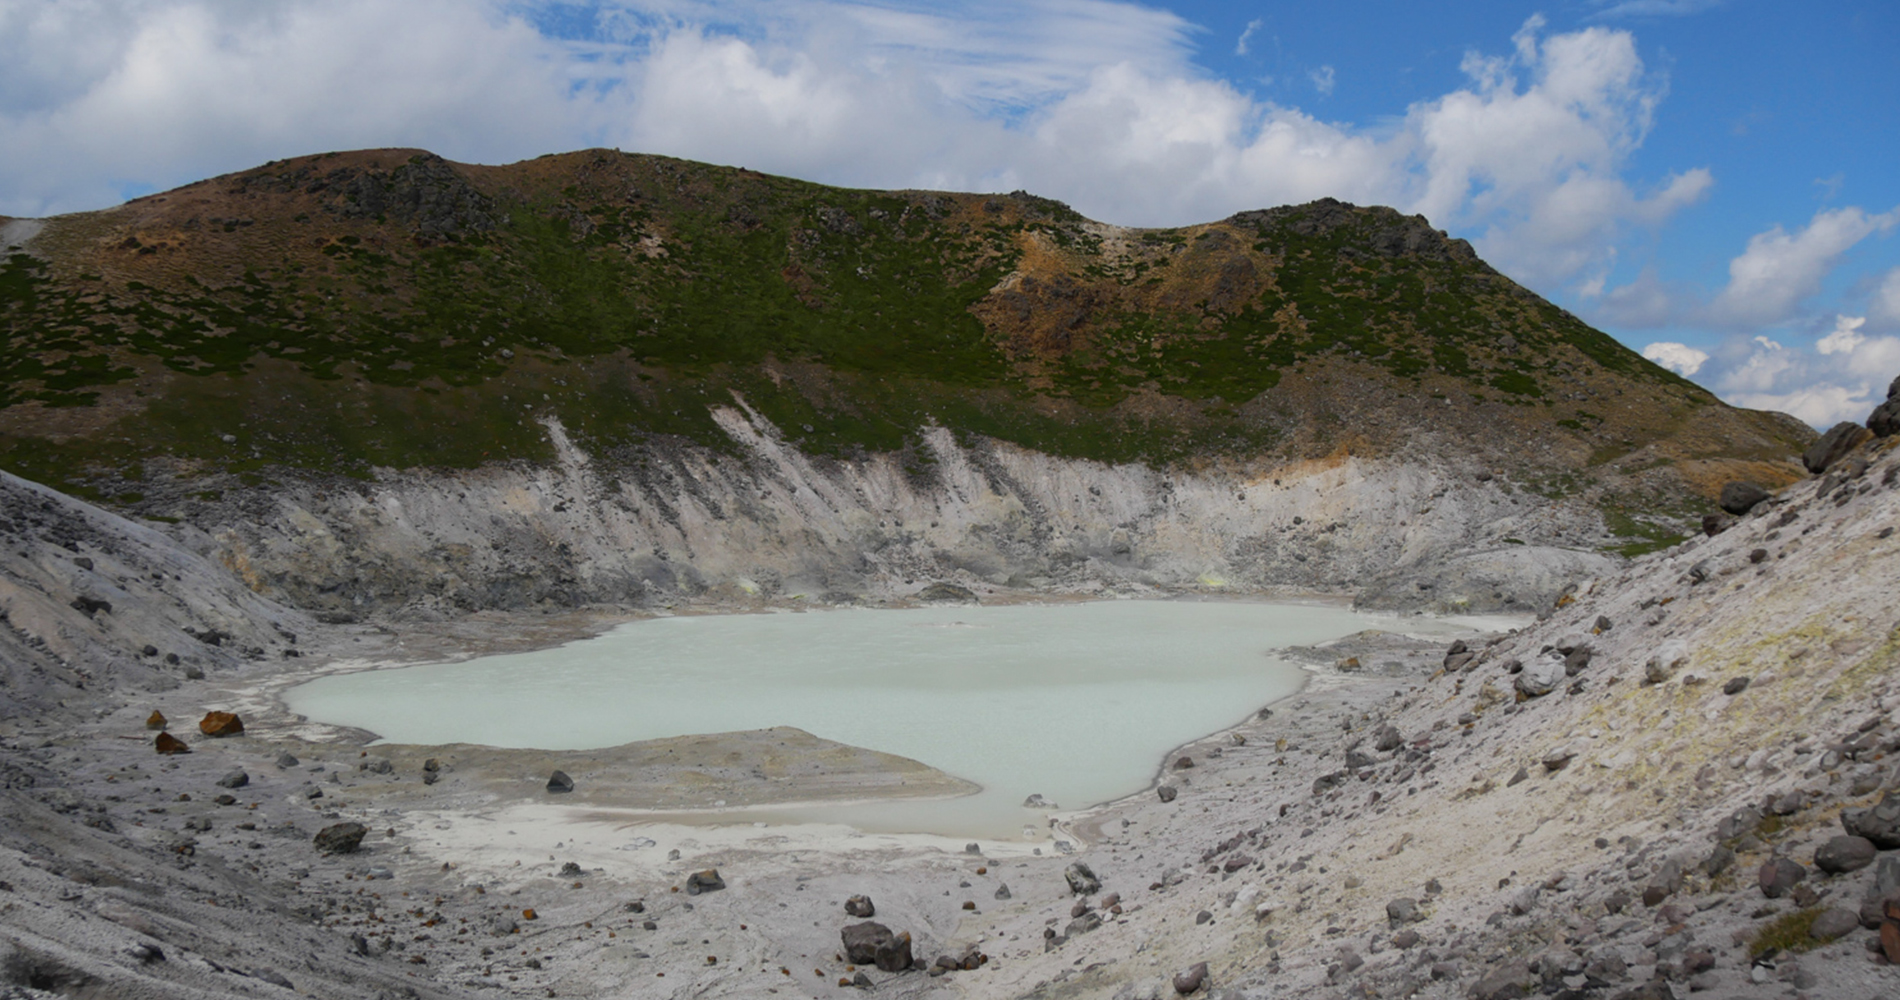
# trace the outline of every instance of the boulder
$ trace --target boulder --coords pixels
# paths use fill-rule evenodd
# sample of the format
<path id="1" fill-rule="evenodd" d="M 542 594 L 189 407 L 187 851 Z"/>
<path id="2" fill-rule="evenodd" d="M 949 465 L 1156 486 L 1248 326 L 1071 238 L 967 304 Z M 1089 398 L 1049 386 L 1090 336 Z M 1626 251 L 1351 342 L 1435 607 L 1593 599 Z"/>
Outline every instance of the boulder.
<path id="1" fill-rule="evenodd" d="M 1787 895 L 1792 891 L 1795 885 L 1805 880 L 1807 872 L 1803 866 L 1787 858 L 1775 858 L 1764 862 L 1758 871 L 1758 884 L 1764 896 L 1771 899 L 1777 899 Z"/>
<path id="2" fill-rule="evenodd" d="M 1818 439 L 1802 454 L 1802 462 L 1809 472 L 1817 475 L 1859 446 L 1874 437 L 1874 433 L 1861 425 L 1850 422 L 1842 422 L 1837 424 Z"/>
<path id="3" fill-rule="evenodd" d="M 563 771 L 558 769 L 553 771 L 546 785 L 546 790 L 550 793 L 569 793 L 573 791 L 575 786 L 572 778 Z"/>
<path id="4" fill-rule="evenodd" d="M 1513 1000 L 1527 995 L 1526 987 L 1533 979 L 1526 962 L 1520 959 L 1511 959 L 1505 961 L 1472 986 L 1469 995 L 1475 1000 Z"/>
<path id="5" fill-rule="evenodd" d="M 168 755 L 189 753 L 190 749 L 183 741 L 166 732 L 162 732 L 156 737 L 155 748 L 157 753 Z"/>
<path id="6" fill-rule="evenodd" d="M 1900 433 L 1900 377 L 1896 377 L 1894 381 L 1890 384 L 1886 400 L 1874 409 L 1867 420 L 1867 427 L 1874 435 L 1884 438 Z"/>
<path id="7" fill-rule="evenodd" d="M 1100 891 L 1101 883 L 1086 863 L 1078 861 L 1068 866 L 1064 873 L 1065 879 L 1072 893 L 1079 895 L 1090 895 Z"/>
<path id="8" fill-rule="evenodd" d="M 146 729 L 151 730 L 164 731 L 168 725 L 168 720 L 160 711 L 154 710 L 146 721 Z"/>
<path id="9" fill-rule="evenodd" d="M 1514 683 L 1515 689 L 1527 697 L 1540 697 L 1553 691 L 1566 677 L 1565 667 L 1562 660 L 1548 657 L 1538 657 L 1524 667 L 1516 676 Z"/>
<path id="10" fill-rule="evenodd" d="M 1160 801 L 1166 803 L 1174 801 L 1178 795 L 1178 791 L 1176 787 L 1169 785 L 1161 785 L 1157 787 L 1157 794 Z"/>
<path id="11" fill-rule="evenodd" d="M 1403 745 L 1404 741 L 1403 735 L 1397 728 L 1390 725 L 1386 725 L 1379 729 L 1375 737 L 1375 749 L 1382 753 L 1393 751 Z"/>
<path id="12" fill-rule="evenodd" d="M 1762 487 L 1752 482 L 1744 481 L 1730 481 L 1722 486 L 1719 496 L 1719 504 L 1724 511 L 1737 516 L 1747 515 L 1756 505 L 1769 498 L 1769 493 Z"/>
<path id="13" fill-rule="evenodd" d="M 1088 933 L 1102 926 L 1103 919 L 1099 913 L 1091 910 L 1075 916 L 1065 928 L 1065 936 L 1071 938 Z"/>
<path id="14" fill-rule="evenodd" d="M 1008 900 L 1013 897 L 1006 883 L 1001 883 L 994 894 L 994 898 L 1000 900 Z"/>
<path id="15" fill-rule="evenodd" d="M 708 869 L 692 873 L 686 881 L 685 890 L 689 896 L 693 896 L 723 890 L 726 886 L 717 869 Z"/>
<path id="16" fill-rule="evenodd" d="M 298 758 L 288 752 L 281 752 L 275 760 L 275 766 L 280 769 L 288 769 L 298 766 L 300 762 Z"/>
<path id="17" fill-rule="evenodd" d="M 1824 942 L 1836 939 L 1860 927 L 1860 917 L 1857 911 L 1844 907 L 1836 906 L 1826 910 L 1816 917 L 1810 927 L 1810 935 L 1813 939 Z"/>
<path id="18" fill-rule="evenodd" d="M 1841 815 L 1842 824 L 1848 834 L 1865 838 L 1881 850 L 1900 849 L 1900 797 L 1889 791 L 1879 803 L 1869 809 L 1845 811 Z"/>
<path id="19" fill-rule="evenodd" d="M 1204 988 L 1207 984 L 1208 966 L 1207 962 L 1199 962 L 1172 977 L 1172 985 L 1177 994 L 1184 996 L 1192 994 Z"/>
<path id="20" fill-rule="evenodd" d="M 1375 766 L 1378 762 L 1377 758 L 1357 748 L 1346 751 L 1345 762 L 1347 768 L 1354 771 Z"/>
<path id="21" fill-rule="evenodd" d="M 243 787 L 249 784 L 249 777 L 246 771 L 239 769 L 230 772 L 221 777 L 217 783 L 221 787 L 232 789 Z"/>
<path id="22" fill-rule="evenodd" d="M 1733 696 L 1741 693 L 1747 689 L 1752 679 L 1748 676 L 1738 676 L 1728 680 L 1723 686 L 1722 690 L 1725 695 Z"/>
<path id="23" fill-rule="evenodd" d="M 1047 801 L 1042 794 L 1038 793 L 1027 796 L 1021 806 L 1026 809 L 1054 809 L 1059 808 L 1057 804 Z"/>
<path id="24" fill-rule="evenodd" d="M 853 895 L 847 899 L 844 905 L 845 912 L 850 916 L 866 919 L 875 916 L 875 907 L 870 897 L 863 895 Z"/>
<path id="25" fill-rule="evenodd" d="M 364 825 L 354 822 L 344 822 L 324 827 L 315 836 L 313 842 L 318 851 L 326 855 L 351 853 L 357 850 L 368 831 Z"/>
<path id="26" fill-rule="evenodd" d="M 1397 927 L 1422 920 L 1423 916 L 1413 898 L 1401 898 L 1390 900 L 1385 908 L 1390 926 Z"/>
<path id="27" fill-rule="evenodd" d="M 1687 647 L 1679 641 L 1669 641 L 1658 647 L 1657 651 L 1645 661 L 1644 684 L 1656 684 L 1665 682 L 1679 669 L 1688 663 L 1689 655 Z"/>
<path id="28" fill-rule="evenodd" d="M 199 728 L 204 735 L 215 737 L 225 737 L 239 735 L 245 731 L 241 718 L 232 713 L 220 711 L 211 711 L 199 722 Z"/>
<path id="29" fill-rule="evenodd" d="M 967 588 L 950 583 L 938 582 L 924 587 L 916 596 L 917 600 L 934 603 L 979 603 L 977 595 Z"/>
<path id="30" fill-rule="evenodd" d="M 878 945 L 873 956 L 873 963 L 881 970 L 887 972 L 901 972 L 911 967 L 913 961 L 912 952 L 912 938 L 908 932 L 900 932 L 888 941 Z"/>
<path id="31" fill-rule="evenodd" d="M 860 923 L 848 925 L 841 930 L 841 937 L 847 962 L 858 965 L 873 964 L 879 947 L 894 941 L 894 936 L 888 927 L 872 920 Z"/>
<path id="32" fill-rule="evenodd" d="M 1814 866 L 1829 875 L 1840 874 L 1859 870 L 1873 864 L 1877 857 L 1877 850 L 1873 842 L 1864 837 L 1847 835 L 1833 837 L 1815 851 Z"/>

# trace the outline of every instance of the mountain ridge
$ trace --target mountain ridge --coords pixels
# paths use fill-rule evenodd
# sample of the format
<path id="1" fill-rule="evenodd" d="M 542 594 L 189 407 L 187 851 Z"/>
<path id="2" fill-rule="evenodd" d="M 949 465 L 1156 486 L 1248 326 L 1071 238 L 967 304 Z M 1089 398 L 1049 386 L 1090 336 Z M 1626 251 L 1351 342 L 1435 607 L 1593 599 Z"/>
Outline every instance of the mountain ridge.
<path id="1" fill-rule="evenodd" d="M 1562 507 L 1576 527 L 1544 541 L 1629 554 L 1681 538 L 1729 478 L 1780 486 L 1802 475 L 1792 459 L 1814 435 L 1789 417 L 1731 408 L 1501 275 L 1424 218 L 1326 200 L 1172 229 L 1130 229 L 1087 220 L 1061 203 L 1033 196 L 850 190 L 662 157 L 586 149 L 497 167 L 455 164 L 420 150 L 368 150 L 285 159 L 94 212 L 43 220 L 0 260 L 0 324 L 12 349 L 0 366 L 0 468 L 113 508 L 219 539 L 226 562 L 296 547 L 282 525 L 312 517 L 338 538 L 389 532 L 356 520 L 371 497 L 404 495 L 447 518 L 367 562 L 400 566 L 399 551 L 515 542 L 442 540 L 469 530 L 430 498 L 468 495 L 467 481 L 540 483 L 584 453 L 598 485 L 582 506 L 658 511 L 628 537 L 678 563 L 706 557 L 671 521 L 683 505 L 829 538 L 853 581 L 869 579 L 853 553 L 914 546 L 869 594 L 933 573 L 969 572 L 960 548 L 1015 551 L 975 579 L 1051 579 L 1049 540 L 1081 531 L 1112 553 L 1114 537 L 1175 520 L 1163 482 L 1193 478 L 1199 496 L 1243 496 L 1307 463 L 1341 459 L 1483 484 L 1474 512 L 1530 495 Z M 1312 587 L 1393 571 L 1390 562 L 1308 574 L 1291 554 L 1282 569 L 1239 572 L 1265 544 L 1259 533 L 1295 513 L 1257 509 L 1230 523 L 1210 498 L 1199 509 L 1217 577 Z M 554 498 L 501 533 L 577 541 L 588 522 Z M 1052 488 L 1072 478 L 1140 503 L 1098 522 Z M 1480 528 L 1462 512 L 1438 547 L 1543 544 L 1515 528 Z M 921 520 L 900 526 L 856 496 L 871 464 Z M 758 507 L 779 482 L 827 482 L 828 511 Z M 1393 531 L 1408 519 L 1353 482 L 1350 509 Z M 959 454 L 986 471 L 979 492 L 954 495 L 941 464 Z M 989 497 L 966 537 L 943 538 L 938 524 L 971 496 Z M 1180 567 L 1142 585 L 1187 585 L 1203 574 Z M 376 600 L 411 601 L 428 588 L 410 580 Z M 568 590 L 580 600 L 621 600 L 628 589 Z M 608 576 L 640 579 L 621 559 Z"/>

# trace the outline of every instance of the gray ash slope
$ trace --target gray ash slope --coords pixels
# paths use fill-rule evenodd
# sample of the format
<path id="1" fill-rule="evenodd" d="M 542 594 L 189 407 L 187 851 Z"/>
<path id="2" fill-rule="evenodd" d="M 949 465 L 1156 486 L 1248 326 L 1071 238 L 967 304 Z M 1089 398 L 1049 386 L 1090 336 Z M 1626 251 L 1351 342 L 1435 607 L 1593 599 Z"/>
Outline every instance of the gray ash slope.
<path id="1" fill-rule="evenodd" d="M 966 916 L 924 885 L 983 859 L 773 875 L 761 856 L 708 849 L 680 864 L 721 869 L 729 885 L 717 905 L 666 906 L 665 929 L 621 946 L 588 926 L 632 899 L 664 899 L 684 875 L 595 874 L 576 890 L 549 867 L 521 884 L 528 898 L 486 896 L 384 810 L 349 803 L 366 779 L 412 788 L 417 809 L 443 805 L 421 774 L 358 775 L 355 745 L 297 746 L 341 791 L 274 763 L 285 739 L 268 729 L 234 740 L 198 740 L 185 758 L 154 757 L 142 720 L 152 692 L 213 703 L 310 657 L 336 658 L 367 630 L 318 624 L 250 592 L 238 564 L 209 561 L 181 541 L 32 485 L 8 479 L 9 574 L 8 716 L 0 726 L 0 973 L 15 996 L 249 997 L 283 995 L 562 995 L 751 996 L 776 966 L 815 960 L 817 975 L 773 981 L 785 995 L 850 996 L 845 966 L 811 950 L 836 928 L 773 915 L 814 874 L 840 896 L 868 888 L 917 934 L 921 957 L 979 947 L 992 962 L 946 975 L 866 973 L 886 996 L 1167 996 L 1174 973 L 1207 962 L 1206 990 L 1231 996 L 1582 996 L 1876 997 L 1895 993 L 1900 973 L 1871 947 L 1899 864 L 1876 809 L 1900 788 L 1900 537 L 1900 449 L 1849 429 L 1815 460 L 1826 468 L 1703 538 L 1601 572 L 1558 600 L 1537 626 L 1464 651 L 1427 656 L 1375 636 L 1339 645 L 1335 663 L 1359 654 L 1360 670 L 1323 669 L 1304 693 L 1243 726 L 1182 749 L 1198 766 L 1162 772 L 1168 800 L 1149 792 L 1075 820 L 1089 863 L 1122 912 L 1091 895 L 1077 918 L 1059 857 L 1027 859 L 1006 871 L 1012 891 Z M 326 858 L 310 840 L 327 823 L 368 825 L 367 854 Z M 493 927 L 524 903 L 543 903 L 543 919 L 518 925 L 499 949 Z M 717 936 L 759 962 L 708 964 L 699 941 Z M 1837 841 L 1849 828 L 1870 836 L 1872 863 L 1853 868 L 1864 846 Z M 238 768 L 251 778 L 227 806 L 219 780 Z M 397 870 L 399 884 L 362 880 L 376 866 Z M 747 929 L 716 923 L 744 912 Z"/>

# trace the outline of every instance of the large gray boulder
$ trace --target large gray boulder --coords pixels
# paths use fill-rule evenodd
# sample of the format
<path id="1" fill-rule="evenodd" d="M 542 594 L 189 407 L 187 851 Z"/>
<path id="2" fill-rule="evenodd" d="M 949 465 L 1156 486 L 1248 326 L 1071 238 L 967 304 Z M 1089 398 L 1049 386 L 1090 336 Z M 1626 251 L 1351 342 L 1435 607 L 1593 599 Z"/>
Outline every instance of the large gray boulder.
<path id="1" fill-rule="evenodd" d="M 1864 426 L 1850 422 L 1840 422 L 1829 430 L 1803 453 L 1802 462 L 1809 472 L 1818 475 L 1860 445 L 1873 438 L 1874 434 Z"/>
<path id="2" fill-rule="evenodd" d="M 1067 883 L 1072 892 L 1077 895 L 1092 895 L 1101 889 L 1101 882 L 1086 863 L 1078 861 L 1068 866 L 1064 874 Z"/>
<path id="3" fill-rule="evenodd" d="M 1723 510 L 1730 514 L 1741 516 L 1747 514 L 1757 505 L 1768 498 L 1770 494 L 1761 486 L 1752 482 L 1742 481 L 1730 481 L 1720 489 L 1719 504 Z"/>
<path id="4" fill-rule="evenodd" d="M 1882 850 L 1900 849 L 1900 797 L 1889 791 L 1878 804 L 1868 809 L 1844 811 L 1841 815 L 1841 821 L 1846 833 L 1852 836 L 1863 837 Z"/>
<path id="5" fill-rule="evenodd" d="M 1900 432 L 1900 377 L 1896 377 L 1889 387 L 1886 400 L 1874 409 L 1868 418 L 1867 427 L 1877 437 L 1890 437 Z"/>
<path id="6" fill-rule="evenodd" d="M 1518 673 L 1514 683 L 1517 690 L 1529 697 L 1538 697 L 1548 694 L 1565 680 L 1566 672 L 1563 660 L 1542 656 L 1535 658 Z"/>

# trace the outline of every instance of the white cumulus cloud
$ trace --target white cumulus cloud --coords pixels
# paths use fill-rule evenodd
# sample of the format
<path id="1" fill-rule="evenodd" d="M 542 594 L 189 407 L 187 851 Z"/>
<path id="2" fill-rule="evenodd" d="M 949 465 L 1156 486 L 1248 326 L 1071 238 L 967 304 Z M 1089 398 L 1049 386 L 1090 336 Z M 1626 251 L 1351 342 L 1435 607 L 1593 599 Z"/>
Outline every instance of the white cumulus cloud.
<path id="1" fill-rule="evenodd" d="M 1241 92 L 1193 63 L 1197 27 L 1169 11 L 1111 0 L 973 0 L 951 5 L 909 0 L 617 0 L 587 5 L 558 0 L 253 0 L 76 0 L 55 4 L 0 0 L 0 213 L 31 216 L 110 204 L 123 196 L 314 150 L 383 145 L 424 146 L 451 158 L 494 163 L 593 144 L 705 159 L 847 185 L 995 190 L 1021 187 L 1070 202 L 1089 216 L 1129 225 L 1178 225 L 1326 195 L 1425 213 L 1436 225 L 1472 234 L 1492 262 L 1534 286 L 1602 271 L 1622 231 L 1659 223 L 1709 190 L 1710 172 L 1690 164 L 1667 178 L 1630 178 L 1630 158 L 1649 131 L 1665 82 L 1643 65 L 1630 32 L 1599 27 L 1553 34 L 1533 18 L 1495 52 L 1466 55 L 1464 84 L 1369 123 L 1336 123 Z"/>
<path id="2" fill-rule="evenodd" d="M 1821 429 L 1842 421 L 1864 421 L 1874 406 L 1884 399 L 1887 386 L 1900 372 L 1900 337 L 1864 334 L 1865 317 L 1836 315 L 1827 331 L 1814 342 L 1812 350 L 1788 346 L 1766 336 L 1732 336 L 1715 349 L 1700 372 L 1701 379 L 1732 405 L 1785 411 Z"/>
<path id="3" fill-rule="evenodd" d="M 1686 377 L 1696 374 L 1710 357 L 1708 353 L 1677 342 L 1655 342 L 1647 345 L 1642 352 L 1643 357 Z"/>

